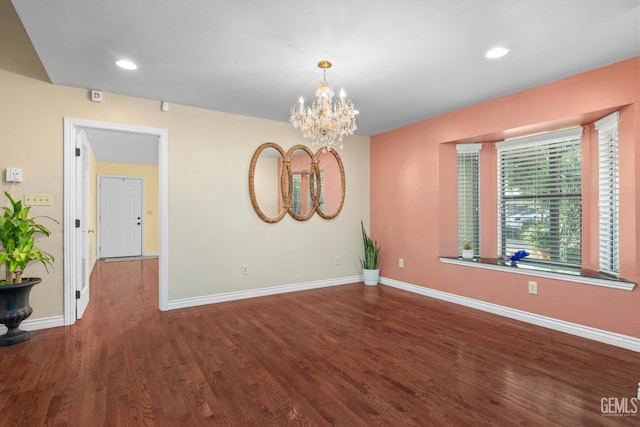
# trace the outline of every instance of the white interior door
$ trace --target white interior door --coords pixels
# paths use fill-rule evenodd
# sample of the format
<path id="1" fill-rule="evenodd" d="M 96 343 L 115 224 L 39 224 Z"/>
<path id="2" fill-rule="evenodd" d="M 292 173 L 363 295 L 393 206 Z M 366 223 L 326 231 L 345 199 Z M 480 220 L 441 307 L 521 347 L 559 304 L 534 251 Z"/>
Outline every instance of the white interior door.
<path id="1" fill-rule="evenodd" d="M 76 157 L 76 217 L 79 221 L 79 227 L 76 227 L 76 246 L 79 250 L 79 256 L 76 265 L 76 318 L 81 319 L 90 301 L 89 272 L 88 214 L 89 192 L 89 167 L 88 148 L 84 141 L 84 135 L 78 134 L 78 148 L 80 148 L 81 157 Z"/>
<path id="2" fill-rule="evenodd" d="M 99 191 L 100 195 L 100 207 L 99 211 L 100 231 L 99 237 L 100 243 L 100 256 L 104 258 L 115 257 L 138 256 L 142 255 L 142 179 L 126 177 L 100 177 Z"/>

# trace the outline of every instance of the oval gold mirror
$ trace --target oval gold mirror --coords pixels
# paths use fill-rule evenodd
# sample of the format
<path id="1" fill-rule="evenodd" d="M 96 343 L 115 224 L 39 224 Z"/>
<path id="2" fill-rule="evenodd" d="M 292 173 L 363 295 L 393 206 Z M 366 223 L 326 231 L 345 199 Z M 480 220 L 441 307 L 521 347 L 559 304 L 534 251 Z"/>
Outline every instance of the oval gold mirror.
<path id="1" fill-rule="evenodd" d="M 314 194 L 312 185 L 314 178 L 313 153 L 305 145 L 296 145 L 287 151 L 286 158 L 289 163 L 288 177 L 289 189 L 291 199 L 288 211 L 293 218 L 299 221 L 304 221 L 310 218 L 315 211 L 314 202 Z"/>
<path id="2" fill-rule="evenodd" d="M 280 146 L 270 141 L 259 146 L 255 152 L 251 160 L 249 175 L 249 189 L 251 202 L 256 213 L 264 222 L 273 223 L 280 221 L 287 212 L 283 198 L 282 176 L 285 170 L 284 166 L 285 154 Z"/>
<path id="3" fill-rule="evenodd" d="M 321 217 L 325 219 L 332 219 L 336 217 L 341 210 L 344 203 L 346 184 L 343 164 L 340 157 L 336 151 L 332 149 L 320 149 L 315 156 L 316 173 L 315 175 L 318 182 L 319 198 L 316 210 Z"/>
<path id="4" fill-rule="evenodd" d="M 296 145 L 286 152 L 276 143 L 268 142 L 259 146 L 251 160 L 249 175 L 249 189 L 251 202 L 255 211 L 262 220 L 269 223 L 275 223 L 281 220 L 287 212 L 297 221 L 307 221 L 316 211 L 323 219 L 333 219 L 339 214 L 344 204 L 346 187 L 344 168 L 341 158 L 335 150 L 322 148 L 315 155 L 306 145 Z"/>

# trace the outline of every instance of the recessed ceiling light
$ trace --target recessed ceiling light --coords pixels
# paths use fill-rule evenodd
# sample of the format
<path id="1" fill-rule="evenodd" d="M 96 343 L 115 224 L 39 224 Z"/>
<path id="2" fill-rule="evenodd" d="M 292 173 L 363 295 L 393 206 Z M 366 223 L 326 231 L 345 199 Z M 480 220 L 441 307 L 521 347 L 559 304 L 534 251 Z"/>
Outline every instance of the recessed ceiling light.
<path id="1" fill-rule="evenodd" d="M 502 47 L 495 47 L 491 49 L 484 55 L 488 58 L 493 59 L 494 59 L 502 57 L 506 55 L 510 52 L 510 49 Z"/>
<path id="2" fill-rule="evenodd" d="M 129 60 L 123 59 L 121 60 L 116 61 L 116 65 L 121 68 L 128 70 L 135 70 L 139 67 L 136 64 Z"/>

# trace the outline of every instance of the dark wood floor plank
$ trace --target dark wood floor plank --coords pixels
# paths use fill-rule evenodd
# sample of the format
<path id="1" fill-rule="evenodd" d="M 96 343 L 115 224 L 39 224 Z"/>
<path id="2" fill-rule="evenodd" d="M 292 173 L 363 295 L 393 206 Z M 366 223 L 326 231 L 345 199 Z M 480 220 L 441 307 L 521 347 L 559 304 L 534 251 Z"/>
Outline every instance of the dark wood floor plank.
<path id="1" fill-rule="evenodd" d="M 640 416 L 606 417 L 601 414 L 600 398 L 635 398 L 640 374 L 640 357 L 637 353 L 382 286 L 348 285 L 191 308 L 163 313 L 158 311 L 158 268 L 156 260 L 98 263 L 92 277 L 92 300 L 83 319 L 73 326 L 33 332 L 31 341 L 0 349 L 0 426 L 290 426 L 561 425 L 640 425 Z"/>

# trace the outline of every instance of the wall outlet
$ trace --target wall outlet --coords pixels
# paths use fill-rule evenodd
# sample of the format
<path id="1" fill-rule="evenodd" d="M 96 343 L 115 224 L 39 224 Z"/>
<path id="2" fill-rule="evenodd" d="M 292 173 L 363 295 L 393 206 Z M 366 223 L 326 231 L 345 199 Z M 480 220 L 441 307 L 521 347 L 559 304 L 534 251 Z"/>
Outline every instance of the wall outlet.
<path id="1" fill-rule="evenodd" d="M 533 281 L 529 281 L 528 284 L 528 293 L 531 294 L 537 295 L 538 293 L 538 291 L 537 282 Z"/>
<path id="2" fill-rule="evenodd" d="M 249 273 L 249 266 L 248 264 L 244 264 L 242 267 L 242 275 L 248 275 Z"/>
<path id="3" fill-rule="evenodd" d="M 338 256 L 336 256 L 335 259 L 335 265 L 337 266 L 341 265 L 341 258 Z"/>
<path id="4" fill-rule="evenodd" d="M 404 266 L 404 260 L 403 258 L 399 258 L 398 262 L 398 266 L 401 268 L 405 267 Z"/>

